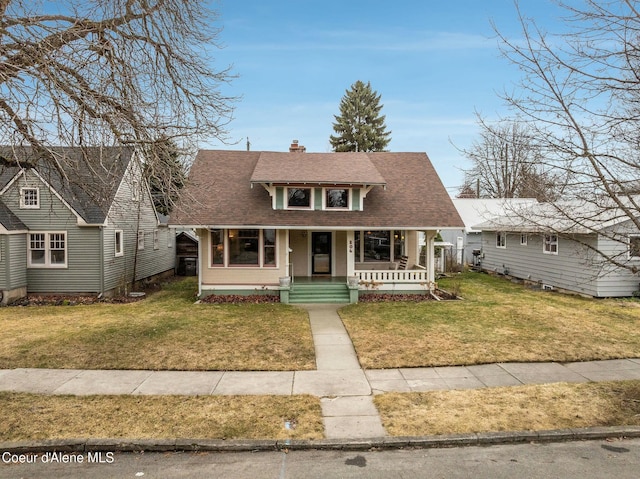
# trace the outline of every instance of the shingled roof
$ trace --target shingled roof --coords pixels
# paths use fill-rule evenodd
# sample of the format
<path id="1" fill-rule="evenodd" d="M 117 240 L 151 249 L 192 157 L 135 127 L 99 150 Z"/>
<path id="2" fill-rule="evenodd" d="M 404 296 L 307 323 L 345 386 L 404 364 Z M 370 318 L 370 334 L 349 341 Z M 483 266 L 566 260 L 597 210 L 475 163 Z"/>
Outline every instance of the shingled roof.
<path id="1" fill-rule="evenodd" d="M 385 185 L 386 182 L 366 153 L 335 153 L 331 154 L 317 153 L 293 153 L 285 154 L 274 152 L 261 152 L 251 177 L 251 183 L 284 184 L 290 183 L 317 184 L 372 185 Z"/>
<path id="2" fill-rule="evenodd" d="M 54 168 L 48 159 L 37 158 L 32 147 L 18 147 L 0 146 L 0 158 L 4 160 L 0 169 L 0 190 L 4 189 L 7 184 L 21 172 L 33 169 L 42 177 L 87 224 L 102 224 L 105 220 L 134 152 L 133 148 L 121 147 L 90 147 L 78 148 L 56 147 L 49 149 L 60 165 L 60 169 Z M 12 164 L 16 160 L 20 166 Z"/>
<path id="3" fill-rule="evenodd" d="M 424 229 L 460 228 L 463 224 L 449 196 L 425 153 L 393 153 L 387 152 L 365 153 L 284 153 L 218 150 L 200 150 L 190 171 L 189 180 L 172 215 L 171 224 L 193 227 L 255 227 L 341 229 L 397 228 Z M 269 193 L 263 188 L 252 183 L 285 178 L 290 182 L 302 181 L 303 173 L 298 180 L 293 165 L 302 155 L 311 155 L 314 164 L 313 171 L 329 170 L 328 165 L 333 165 L 341 174 L 329 171 L 327 176 L 306 176 L 319 181 L 346 182 L 348 177 L 360 185 L 364 180 L 383 179 L 384 188 L 377 185 L 367 194 L 362 211 L 273 210 Z M 352 178 L 348 172 L 352 157 L 358 165 L 370 164 L 374 167 L 369 173 L 358 169 Z M 262 166 L 270 164 L 274 171 L 262 173 Z M 343 166 L 335 167 L 337 159 L 345 162 Z M 278 158 L 287 168 L 279 168 Z"/>

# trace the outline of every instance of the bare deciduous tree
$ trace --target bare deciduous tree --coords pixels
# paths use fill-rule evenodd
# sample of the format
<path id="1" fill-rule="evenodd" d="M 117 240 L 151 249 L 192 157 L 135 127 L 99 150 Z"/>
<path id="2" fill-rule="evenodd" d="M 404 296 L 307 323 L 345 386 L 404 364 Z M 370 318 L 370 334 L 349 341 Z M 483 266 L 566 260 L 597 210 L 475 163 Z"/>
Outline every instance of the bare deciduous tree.
<path id="1" fill-rule="evenodd" d="M 206 9 L 204 1 L 162 0 L 72 0 L 58 1 L 0 0 L 0 143 L 33 147 L 35 162 L 44 161 L 60 169 L 65 159 L 58 156 L 52 145 L 80 147 L 100 145 L 123 145 L 145 147 L 167 139 L 182 147 L 191 147 L 200 139 L 225 139 L 225 126 L 231 118 L 233 99 L 222 94 L 220 86 L 231 79 L 229 68 L 214 71 L 212 53 L 217 47 L 216 13 Z M 12 157 L 1 158 L 5 164 L 15 162 Z M 148 153 L 158 148 L 147 148 Z M 154 162 L 153 154 L 147 161 Z"/>
<path id="2" fill-rule="evenodd" d="M 526 127 L 515 121 L 501 121 L 493 126 L 478 116 L 478 123 L 480 127 L 480 139 L 474 142 L 470 148 L 460 150 L 471 161 L 473 166 L 465 172 L 465 184 L 467 188 L 475 188 L 477 197 L 488 198 L 504 198 L 529 197 L 536 198 L 540 201 L 550 201 L 556 197 L 559 189 L 560 179 L 551 173 L 550 169 L 545 163 L 539 148 Z"/>
<path id="3" fill-rule="evenodd" d="M 563 195 L 567 202 L 555 205 L 554 212 L 558 224 L 564 225 L 558 232 L 581 229 L 606 235 L 620 246 L 614 252 L 587 245 L 607 263 L 627 268 L 635 272 L 638 265 L 628 261 L 626 246 L 629 240 L 629 232 L 640 229 L 640 99 L 640 13 L 634 0 L 585 0 L 579 4 L 558 2 L 567 14 L 565 21 L 566 31 L 556 36 L 541 30 L 532 19 L 526 18 L 518 7 L 522 38 L 509 39 L 496 28 L 505 57 L 519 68 L 523 76 L 518 88 L 504 96 L 520 118 L 524 118 L 546 162 L 552 162 L 567 180 Z M 540 227 L 550 227 L 547 217 Z"/>

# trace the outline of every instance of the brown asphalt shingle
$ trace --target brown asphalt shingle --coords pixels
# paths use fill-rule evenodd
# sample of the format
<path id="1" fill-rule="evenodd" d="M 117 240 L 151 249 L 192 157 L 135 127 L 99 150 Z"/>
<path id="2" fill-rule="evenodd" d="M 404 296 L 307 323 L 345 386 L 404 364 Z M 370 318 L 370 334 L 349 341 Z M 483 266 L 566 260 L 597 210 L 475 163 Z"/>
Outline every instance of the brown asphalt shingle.
<path id="1" fill-rule="evenodd" d="M 251 178 L 251 182 L 258 183 L 278 183 L 282 184 L 291 183 L 339 184 L 382 185 L 386 182 L 371 161 L 366 153 L 293 153 L 261 152 Z"/>
<path id="2" fill-rule="evenodd" d="M 364 211 L 273 210 L 269 193 L 261 186 L 250 182 L 258 177 L 254 171 L 263 152 L 244 151 L 200 150 L 190 172 L 189 181 L 171 218 L 172 225 L 215 227 L 235 226 L 274 227 L 354 228 L 358 229 L 381 228 L 401 228 L 434 229 L 452 227 L 463 227 L 462 221 L 431 163 L 425 153 L 392 153 L 386 152 L 366 153 L 267 153 L 268 161 L 277 170 L 277 158 L 281 157 L 283 163 L 293 160 L 292 156 L 313 155 L 314 164 L 325 160 L 334 165 L 336 156 L 344 157 L 345 165 L 349 164 L 351 154 L 358 165 L 367 163 L 360 158 L 365 154 L 387 187 L 375 186 L 364 199 Z M 327 177 L 335 178 L 336 183 L 346 182 L 345 170 L 340 168 Z M 359 169 L 356 174 L 361 179 L 366 174 Z M 291 168 L 283 169 L 291 179 Z M 370 179 L 377 174 L 372 171 Z M 281 173 L 274 170 L 274 175 Z"/>

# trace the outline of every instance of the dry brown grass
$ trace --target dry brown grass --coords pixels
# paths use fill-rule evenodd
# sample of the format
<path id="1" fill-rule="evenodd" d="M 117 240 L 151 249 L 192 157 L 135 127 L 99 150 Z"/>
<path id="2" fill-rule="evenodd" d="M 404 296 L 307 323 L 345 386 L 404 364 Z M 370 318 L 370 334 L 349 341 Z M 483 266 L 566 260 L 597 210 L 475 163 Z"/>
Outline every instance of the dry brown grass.
<path id="1" fill-rule="evenodd" d="M 443 302 L 355 304 L 341 309 L 340 313 L 353 341 L 361 363 L 366 368 L 383 368 L 464 365 L 516 361 L 576 361 L 636 357 L 640 348 L 640 303 L 636 300 L 596 300 L 561 294 L 530 290 L 502 279 L 483 274 L 471 273 L 462 276 L 459 290 L 465 301 Z M 448 281 L 441 281 L 440 286 L 449 287 Z"/>
<path id="2" fill-rule="evenodd" d="M 194 304 L 195 282 L 188 280 L 169 284 L 163 291 L 154 294 L 142 301 L 129 304 L 99 304 L 79 306 L 19 307 L 0 308 L 0 368 L 34 367 L 39 368 L 117 369 L 191 370 L 302 370 L 315 368 L 315 353 L 307 314 L 303 309 L 281 304 L 252 304 L 228 305 Z"/>
<path id="3" fill-rule="evenodd" d="M 598 426 L 640 425 L 640 381 L 622 381 L 616 382 L 573 384 L 564 383 L 470 390 L 440 391 L 417 393 L 390 393 L 376 396 L 374 400 L 388 434 L 398 436 L 432 435 L 497 431 L 544 430 Z"/>
<path id="4" fill-rule="evenodd" d="M 323 437 L 323 424 L 319 400 L 311 396 L 188 396 L 52 396 L 1 392 L 0 397 L 0 408 L 3 418 L 0 422 L 0 440 L 9 441 L 47 439 L 94 438 L 131 438 L 274 439 L 315 439 Z M 289 421 L 295 428 L 285 429 L 285 421 Z"/>

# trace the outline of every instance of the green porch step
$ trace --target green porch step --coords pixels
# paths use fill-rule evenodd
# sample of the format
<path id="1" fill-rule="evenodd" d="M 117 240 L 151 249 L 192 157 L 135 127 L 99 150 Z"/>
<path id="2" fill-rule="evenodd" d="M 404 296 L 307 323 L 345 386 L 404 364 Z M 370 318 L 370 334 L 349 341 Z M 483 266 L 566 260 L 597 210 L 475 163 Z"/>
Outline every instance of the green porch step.
<path id="1" fill-rule="evenodd" d="M 349 303 L 350 299 L 349 295 L 349 291 L 346 284 L 334 283 L 322 283 L 296 284 L 295 281 L 290 290 L 289 303 Z"/>

